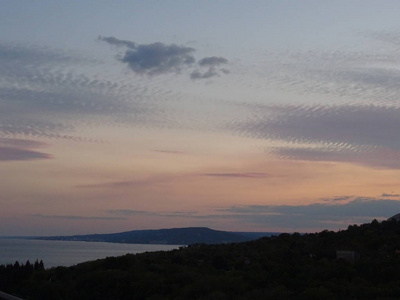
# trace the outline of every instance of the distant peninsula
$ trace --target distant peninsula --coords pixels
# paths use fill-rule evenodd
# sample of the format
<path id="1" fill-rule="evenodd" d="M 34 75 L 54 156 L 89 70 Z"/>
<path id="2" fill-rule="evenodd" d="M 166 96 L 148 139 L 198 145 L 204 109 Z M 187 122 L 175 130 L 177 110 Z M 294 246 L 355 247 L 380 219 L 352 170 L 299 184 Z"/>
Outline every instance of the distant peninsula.
<path id="1" fill-rule="evenodd" d="M 134 244 L 154 244 L 177 245 L 187 245 L 203 243 L 206 244 L 216 244 L 242 242 L 253 240 L 262 237 L 269 236 L 280 233 L 266 232 L 234 232 L 214 230 L 206 227 L 188 227 L 186 228 L 158 229 L 159 230 L 136 230 L 124 232 L 107 234 L 95 234 L 64 236 L 56 236 L 34 237 L 32 239 L 47 240 L 80 241 L 93 242 L 127 243 Z"/>

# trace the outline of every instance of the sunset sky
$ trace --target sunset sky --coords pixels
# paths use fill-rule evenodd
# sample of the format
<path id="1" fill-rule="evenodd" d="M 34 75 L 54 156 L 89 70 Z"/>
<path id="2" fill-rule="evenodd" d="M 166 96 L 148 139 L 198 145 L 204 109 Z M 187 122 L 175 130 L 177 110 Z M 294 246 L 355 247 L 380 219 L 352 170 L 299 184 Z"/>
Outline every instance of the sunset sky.
<path id="1" fill-rule="evenodd" d="M 201 226 L 230 231 L 308 232 L 345 229 L 350 225 L 385 219 L 400 212 L 400 1 L 340 0 L 270 1 L 133 1 L 77 0 L 0 1 L 0 235 L 57 235 L 118 232 L 130 230 Z"/>

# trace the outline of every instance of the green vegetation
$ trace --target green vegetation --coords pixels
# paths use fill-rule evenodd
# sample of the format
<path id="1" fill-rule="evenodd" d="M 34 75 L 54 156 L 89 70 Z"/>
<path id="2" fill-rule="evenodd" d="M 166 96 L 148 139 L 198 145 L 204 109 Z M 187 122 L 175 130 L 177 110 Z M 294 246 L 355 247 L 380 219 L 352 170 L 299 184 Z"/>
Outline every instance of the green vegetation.
<path id="1" fill-rule="evenodd" d="M 214 245 L 197 244 L 166 252 L 153 252 L 115 257 L 84 263 L 71 267 L 59 267 L 46 270 L 34 268 L 25 275 L 14 275 L 12 284 L 3 284 L 4 277 L 9 281 L 7 273 L 17 271 L 22 266 L 2 267 L 0 290 L 27 299 L 205 299 L 398 299 L 400 292 L 400 258 L 397 250 L 400 249 L 400 223 L 395 221 L 379 222 L 375 220 L 368 224 L 349 226 L 347 230 L 337 232 L 327 231 L 302 235 L 298 233 L 267 237 L 250 242 Z M 352 251 L 356 254 L 354 259 L 337 259 L 336 250 L 345 250 Z"/>

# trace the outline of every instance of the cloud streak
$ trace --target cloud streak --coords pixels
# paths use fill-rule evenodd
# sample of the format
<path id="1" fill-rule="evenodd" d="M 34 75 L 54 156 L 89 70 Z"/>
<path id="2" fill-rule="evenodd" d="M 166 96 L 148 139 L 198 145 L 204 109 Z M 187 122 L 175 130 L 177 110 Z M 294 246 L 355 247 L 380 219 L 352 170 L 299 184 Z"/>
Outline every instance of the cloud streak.
<path id="1" fill-rule="evenodd" d="M 199 213 L 195 211 L 175 211 L 165 212 L 145 211 L 141 210 L 123 209 L 116 209 L 112 210 L 107 210 L 106 212 L 113 215 L 129 217 L 140 216 L 166 217 L 170 217 L 174 218 L 178 217 L 183 218 L 197 218 L 199 215 Z"/>
<path id="2" fill-rule="evenodd" d="M 309 148 L 283 147 L 276 147 L 271 152 L 278 157 L 288 159 L 311 161 L 340 162 L 346 162 L 375 168 L 394 169 L 400 169 L 400 151 L 395 151 L 390 149 L 379 147 L 373 149 L 369 149 L 365 152 L 356 149 L 336 148 L 335 147 L 329 148 Z"/>
<path id="3" fill-rule="evenodd" d="M 54 157 L 49 154 L 31 150 L 33 148 L 37 148 L 46 146 L 47 144 L 41 142 L 30 140 L 22 139 L 0 138 L 0 161 L 24 161 L 46 159 L 50 159 Z"/>
<path id="4" fill-rule="evenodd" d="M 170 181 L 173 177 L 162 175 L 156 175 L 154 176 L 150 176 L 146 178 L 140 178 L 132 180 L 120 181 L 107 182 L 94 184 L 81 185 L 77 186 L 78 188 L 97 189 L 115 189 L 117 190 L 125 188 L 129 189 L 130 188 L 150 186 L 156 184 L 162 183 Z"/>
<path id="5" fill-rule="evenodd" d="M 390 193 L 382 193 L 381 197 L 396 197 L 400 198 L 400 194 Z"/>
<path id="6" fill-rule="evenodd" d="M 74 220 L 95 220 L 93 221 L 102 220 L 109 221 L 120 220 L 124 220 L 127 218 L 123 217 L 117 217 L 97 216 L 90 216 L 70 215 L 54 215 L 36 214 L 32 214 L 28 216 L 30 216 L 45 219 L 55 219 Z"/>
<path id="7" fill-rule="evenodd" d="M 203 173 L 205 174 L 201 174 L 201 176 L 211 177 L 224 178 L 245 178 L 254 179 L 267 178 L 271 177 L 271 174 L 265 173 Z"/>
<path id="8" fill-rule="evenodd" d="M 48 144 L 38 141 L 23 139 L 4 138 L 0 138 L 0 145 L 3 146 L 15 147 L 31 149 L 29 148 L 40 148 L 48 146 Z"/>
<path id="9" fill-rule="evenodd" d="M 262 228 L 284 228 L 285 231 L 297 231 L 300 229 L 309 230 L 309 228 L 315 228 L 316 230 L 329 229 L 336 230 L 340 228 L 344 229 L 351 224 L 358 224 L 372 221 L 374 219 L 385 220 L 400 211 L 400 200 L 391 200 L 382 198 L 345 196 L 339 196 L 328 199 L 322 199 L 323 203 L 316 203 L 305 205 L 240 205 L 213 209 L 206 213 L 198 211 L 149 211 L 125 209 L 119 209 L 107 210 L 106 213 L 120 217 L 131 218 L 142 216 L 156 218 L 183 218 L 204 226 L 208 224 L 219 224 L 219 221 L 249 224 Z"/>
<path id="10" fill-rule="evenodd" d="M 307 205 L 251 205 L 235 206 L 221 210 L 227 218 L 227 216 L 233 219 L 244 222 L 249 222 L 267 227 L 298 228 L 309 228 L 336 229 L 354 223 L 360 223 L 369 222 L 376 218 L 382 220 L 390 217 L 400 211 L 400 201 L 370 198 L 355 197 L 347 203 L 318 203 Z"/>
<path id="11" fill-rule="evenodd" d="M 49 154 L 39 152 L 35 151 L 22 149 L 13 147 L 1 147 L 0 145 L 0 161 L 23 161 L 32 160 L 45 159 L 49 159 L 53 158 L 53 156 Z"/>
<path id="12" fill-rule="evenodd" d="M 218 57 L 212 56 L 214 57 L 206 57 L 199 60 L 198 65 L 201 66 L 217 66 L 228 63 L 228 61 L 226 58 L 222 57 Z"/>

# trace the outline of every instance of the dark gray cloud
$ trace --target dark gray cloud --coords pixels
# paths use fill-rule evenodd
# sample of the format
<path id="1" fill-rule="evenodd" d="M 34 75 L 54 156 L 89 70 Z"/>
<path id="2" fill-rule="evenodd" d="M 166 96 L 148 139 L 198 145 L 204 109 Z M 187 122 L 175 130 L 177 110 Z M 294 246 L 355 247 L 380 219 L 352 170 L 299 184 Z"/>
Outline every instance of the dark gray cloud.
<path id="1" fill-rule="evenodd" d="M 101 37 L 100 35 L 99 40 L 106 42 L 112 45 L 123 46 L 127 48 L 125 52 L 118 60 L 128 65 L 132 71 L 138 74 L 142 74 L 151 76 L 169 73 L 179 73 L 183 70 L 194 66 L 196 60 L 194 56 L 195 49 L 191 47 L 182 46 L 174 44 L 166 44 L 159 42 L 148 44 L 138 44 L 134 42 L 118 39 L 114 37 Z M 228 63 L 227 58 L 213 56 L 201 58 L 198 62 L 198 66 L 207 68 L 207 71 L 193 70 L 190 76 L 191 79 L 206 79 L 217 76 L 222 73 L 227 74 L 230 72 L 226 69 L 217 70 L 216 67 Z"/>
<path id="2" fill-rule="evenodd" d="M 213 56 L 211 57 L 206 57 L 199 60 L 198 64 L 201 66 L 219 66 L 219 65 L 228 63 L 228 61 L 226 58 Z"/>
<path id="3" fill-rule="evenodd" d="M 182 68 L 195 62 L 195 58 L 191 55 L 195 51 L 193 48 L 175 45 L 175 44 L 168 45 L 158 42 L 153 44 L 139 45 L 136 48 L 127 50 L 121 60 L 122 62 L 127 63 L 134 72 L 141 74 L 154 75 L 172 72 L 180 72 Z"/>
<path id="4" fill-rule="evenodd" d="M 271 151 L 282 157 L 295 159 L 337 161 L 344 161 L 360 163 L 375 166 L 399 168 L 400 146 L 400 110 L 386 106 L 364 105 L 357 105 L 324 106 L 320 105 L 298 106 L 258 106 L 251 107 L 254 117 L 248 121 L 236 123 L 230 127 L 245 136 L 261 139 L 279 140 L 287 142 L 291 146 L 275 148 Z"/>
<path id="5" fill-rule="evenodd" d="M 218 76 L 218 73 L 212 68 L 211 68 L 204 72 L 203 73 L 198 70 L 193 71 L 190 75 L 190 78 L 194 80 L 199 79 L 207 79 L 213 77 Z"/>
<path id="6" fill-rule="evenodd" d="M 136 48 L 136 43 L 129 41 L 125 40 L 121 40 L 114 37 L 104 37 L 100 36 L 99 35 L 98 40 L 106 42 L 112 45 L 129 47 L 130 48 Z"/>
<path id="7" fill-rule="evenodd" d="M 217 67 L 223 64 L 227 64 L 228 60 L 226 58 L 213 56 L 211 57 L 207 57 L 203 58 L 198 61 L 198 65 L 201 67 L 207 67 L 207 71 L 200 71 L 197 69 L 192 72 L 190 76 L 190 78 L 194 80 L 199 79 L 207 79 L 213 77 L 218 76 L 222 73 L 224 74 L 228 74 L 229 70 L 223 68 L 217 71 Z"/>
<path id="8" fill-rule="evenodd" d="M 195 61 L 193 54 L 196 50 L 190 47 L 180 46 L 173 44 L 167 45 L 160 42 L 149 44 L 138 44 L 131 42 L 118 39 L 114 37 L 100 37 L 99 39 L 110 44 L 120 46 L 125 46 L 128 48 L 124 54 L 119 60 L 124 63 L 125 63 L 137 74 L 156 75 L 173 72 L 178 73 L 185 67 L 192 65 Z"/>

